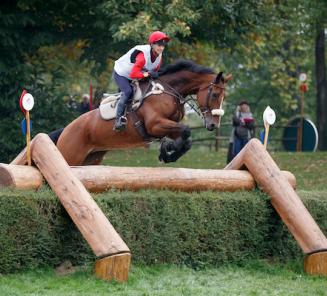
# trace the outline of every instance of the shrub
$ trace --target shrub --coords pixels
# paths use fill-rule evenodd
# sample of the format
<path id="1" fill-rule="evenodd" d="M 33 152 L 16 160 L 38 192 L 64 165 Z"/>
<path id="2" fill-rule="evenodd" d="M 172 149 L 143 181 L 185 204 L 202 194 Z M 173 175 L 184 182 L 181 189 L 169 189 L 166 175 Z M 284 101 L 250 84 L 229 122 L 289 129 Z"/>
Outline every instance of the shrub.
<path id="1" fill-rule="evenodd" d="M 270 204 L 267 196 L 259 191 L 227 193 L 204 192 L 198 193 L 190 193 L 148 190 L 148 191 L 131 192 L 127 191 L 119 192 L 112 191 L 94 196 L 100 207 L 131 250 L 133 261 L 145 264 L 164 263 L 184 264 L 196 268 L 208 265 L 216 266 L 229 262 L 241 262 L 253 258 L 268 258 L 287 259 L 302 256 L 302 252 Z M 0 193 L 0 272 L 5 273 L 36 266 L 47 265 L 54 266 L 67 259 L 78 265 L 96 258 L 52 192 L 44 189 L 38 193 L 4 191 Z M 327 201 L 308 196 L 303 200 L 323 231 L 327 231 Z"/>

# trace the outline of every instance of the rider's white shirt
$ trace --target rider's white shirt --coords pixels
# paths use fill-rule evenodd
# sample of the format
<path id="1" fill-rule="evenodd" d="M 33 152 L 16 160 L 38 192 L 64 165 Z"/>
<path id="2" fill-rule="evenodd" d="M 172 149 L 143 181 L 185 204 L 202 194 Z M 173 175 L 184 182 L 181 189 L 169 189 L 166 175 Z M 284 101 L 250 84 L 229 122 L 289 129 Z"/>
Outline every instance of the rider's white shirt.
<path id="1" fill-rule="evenodd" d="M 161 60 L 162 54 L 161 54 L 157 57 L 153 63 L 152 64 L 151 57 L 151 46 L 149 45 L 137 45 L 130 50 L 124 55 L 117 60 L 115 62 L 114 69 L 117 74 L 126 78 L 131 79 L 129 75 L 134 65 L 135 64 L 131 62 L 131 57 L 134 51 L 137 50 L 143 52 L 145 60 L 144 72 L 145 71 L 149 71 L 153 70 L 159 65 Z"/>

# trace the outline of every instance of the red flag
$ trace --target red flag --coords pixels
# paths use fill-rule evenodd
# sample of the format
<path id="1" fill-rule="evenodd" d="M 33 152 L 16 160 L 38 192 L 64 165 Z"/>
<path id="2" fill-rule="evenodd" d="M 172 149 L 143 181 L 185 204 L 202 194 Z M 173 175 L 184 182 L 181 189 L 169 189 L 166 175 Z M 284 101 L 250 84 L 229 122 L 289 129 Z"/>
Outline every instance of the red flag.
<path id="1" fill-rule="evenodd" d="M 306 84 L 304 83 L 303 82 L 300 86 L 300 91 L 303 92 L 307 92 L 308 88 Z"/>
<path id="2" fill-rule="evenodd" d="M 90 97 L 89 106 L 90 112 L 93 108 L 93 91 L 92 82 L 90 79 Z"/>
<path id="3" fill-rule="evenodd" d="M 23 107 L 22 104 L 22 100 L 24 96 L 27 92 L 24 88 L 23 90 L 20 97 L 19 102 L 20 108 L 21 110 L 25 115 L 26 111 Z"/>

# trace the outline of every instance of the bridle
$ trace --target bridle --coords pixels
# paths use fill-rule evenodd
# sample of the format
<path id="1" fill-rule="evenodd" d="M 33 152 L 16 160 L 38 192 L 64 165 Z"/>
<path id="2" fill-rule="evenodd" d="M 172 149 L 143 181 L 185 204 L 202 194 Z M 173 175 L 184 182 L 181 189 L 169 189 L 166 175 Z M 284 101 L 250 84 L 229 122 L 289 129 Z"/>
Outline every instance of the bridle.
<path id="1" fill-rule="evenodd" d="M 190 98 L 186 98 L 180 94 L 177 90 L 167 83 L 165 81 L 164 83 L 169 89 L 169 91 L 165 89 L 164 90 L 163 92 L 175 98 L 179 105 L 183 105 L 188 102 L 191 101 L 195 102 L 197 104 L 199 111 L 200 109 L 201 114 L 191 105 L 190 105 L 193 110 L 197 113 L 203 117 L 205 117 L 205 114 L 209 112 L 214 116 L 215 115 L 223 115 L 224 111 L 222 108 L 225 92 L 225 87 L 223 86 L 218 85 L 214 80 L 208 85 L 201 88 L 199 88 L 198 92 L 207 88 L 208 88 L 208 91 L 205 100 L 205 106 L 201 107 L 197 99 L 196 99 L 191 95 L 190 94 Z M 210 105 L 209 104 L 211 100 L 215 100 L 212 97 L 212 93 L 214 86 L 219 88 L 223 90 L 217 100 L 221 99 L 221 103 L 219 107 L 219 109 L 210 109 Z M 162 82 L 164 82 L 159 79 L 156 79 Z"/>
<path id="2" fill-rule="evenodd" d="M 222 108 L 225 92 L 225 87 L 217 84 L 213 81 L 208 85 L 199 89 L 199 91 L 204 90 L 208 87 L 208 91 L 205 100 L 205 106 L 199 108 L 203 116 L 205 116 L 205 114 L 209 112 L 213 115 L 223 115 L 224 111 Z M 219 108 L 220 109 L 210 109 L 210 105 L 209 104 L 211 100 L 215 100 L 212 98 L 212 94 L 213 88 L 214 86 L 219 88 L 223 90 L 222 91 L 218 98 L 218 100 L 222 100 L 221 101 Z"/>

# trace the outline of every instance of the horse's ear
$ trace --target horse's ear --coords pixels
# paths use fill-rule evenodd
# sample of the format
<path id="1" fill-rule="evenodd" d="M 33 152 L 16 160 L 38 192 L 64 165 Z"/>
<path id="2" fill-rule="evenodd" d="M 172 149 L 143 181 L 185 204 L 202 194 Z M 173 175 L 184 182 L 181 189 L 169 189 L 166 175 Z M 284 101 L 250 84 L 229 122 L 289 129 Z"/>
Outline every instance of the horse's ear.
<path id="1" fill-rule="evenodd" d="M 231 73 L 229 74 L 224 78 L 224 82 L 226 83 L 232 79 L 233 78 Z"/>
<path id="2" fill-rule="evenodd" d="M 217 84 L 222 80 L 223 76 L 223 72 L 219 72 L 216 77 L 214 83 L 215 84 Z"/>

